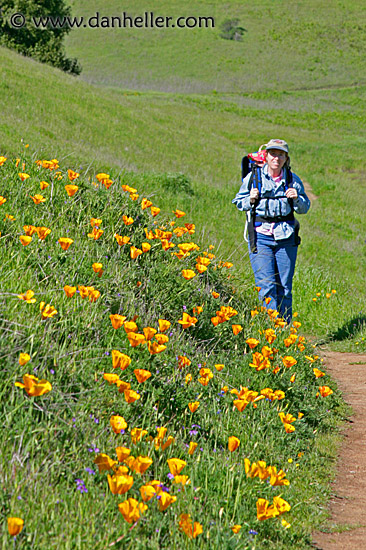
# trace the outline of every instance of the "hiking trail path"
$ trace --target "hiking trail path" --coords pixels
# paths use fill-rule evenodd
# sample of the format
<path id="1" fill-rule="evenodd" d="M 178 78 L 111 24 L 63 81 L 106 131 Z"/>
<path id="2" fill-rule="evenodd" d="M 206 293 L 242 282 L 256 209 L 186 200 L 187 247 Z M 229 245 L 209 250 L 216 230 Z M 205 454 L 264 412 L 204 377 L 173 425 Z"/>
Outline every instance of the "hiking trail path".
<path id="1" fill-rule="evenodd" d="M 366 507 L 366 400 L 365 396 L 366 384 L 366 355 L 362 354 L 325 351 L 322 355 L 329 374 L 336 380 L 346 402 L 352 409 L 352 414 L 347 425 L 343 427 L 341 431 L 343 438 L 339 451 L 335 480 L 332 484 L 333 494 L 329 504 L 330 517 L 327 523 L 327 531 L 312 533 L 312 546 L 318 550 L 366 550 L 366 517 L 364 511 Z"/>

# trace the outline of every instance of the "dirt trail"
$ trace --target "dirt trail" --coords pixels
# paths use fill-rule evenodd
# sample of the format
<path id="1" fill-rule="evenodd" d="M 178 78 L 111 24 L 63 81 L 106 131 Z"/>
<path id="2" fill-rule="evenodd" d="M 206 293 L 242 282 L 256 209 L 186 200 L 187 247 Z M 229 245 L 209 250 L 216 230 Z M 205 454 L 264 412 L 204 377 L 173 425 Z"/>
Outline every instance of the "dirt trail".
<path id="1" fill-rule="evenodd" d="M 313 547 L 319 550 L 366 550 L 366 414 L 366 355 L 346 353 L 326 352 L 323 357 L 328 371 L 337 382 L 346 402 L 352 407 L 353 413 L 350 419 L 350 424 L 344 429 L 344 439 L 341 446 L 337 468 L 337 473 L 333 489 L 333 497 L 330 502 L 330 511 L 331 515 L 328 525 L 330 531 L 338 531 L 329 533 L 321 532 L 313 533 Z"/>
<path id="2" fill-rule="evenodd" d="M 309 183 L 308 182 L 303 180 L 303 183 L 305 191 L 311 202 L 314 202 L 318 198 L 314 193 Z"/>

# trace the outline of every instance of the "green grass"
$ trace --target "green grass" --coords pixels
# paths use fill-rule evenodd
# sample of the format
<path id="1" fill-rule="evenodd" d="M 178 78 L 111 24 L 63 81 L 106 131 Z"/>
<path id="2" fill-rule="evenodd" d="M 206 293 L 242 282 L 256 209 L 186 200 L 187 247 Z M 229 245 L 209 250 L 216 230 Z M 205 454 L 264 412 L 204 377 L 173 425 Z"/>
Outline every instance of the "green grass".
<path id="1" fill-rule="evenodd" d="M 299 251 L 295 290 L 295 309 L 299 310 L 306 331 L 343 349 L 365 349 L 364 296 L 365 278 L 364 267 L 365 253 L 362 241 L 365 195 L 362 191 L 364 138 L 362 134 L 365 87 L 310 91 L 264 92 L 229 96 L 225 94 L 191 95 L 121 91 L 95 87 L 2 49 L 4 62 L 1 68 L 0 105 L 7 113 L 0 142 L 2 154 L 16 155 L 21 141 L 40 154 L 64 159 L 76 169 L 86 171 L 90 166 L 98 170 L 114 170 L 136 182 L 147 192 L 157 194 L 161 181 L 172 181 L 163 185 L 164 193 L 159 193 L 160 206 L 168 213 L 179 205 L 194 217 L 203 232 L 218 243 L 223 254 L 233 259 L 237 276 L 249 284 L 252 280 L 246 245 L 242 238 L 245 217 L 230 204 L 238 189 L 240 160 L 245 150 L 254 150 L 270 136 L 281 135 L 290 142 L 293 170 L 310 183 L 318 197 L 308 214 L 300 219 L 303 242 Z M 337 290 L 337 299 L 330 302 L 323 300 L 313 305 L 314 292 L 326 293 L 333 288 Z M 189 192 L 176 183 L 182 173 L 188 180 Z"/>
<path id="2" fill-rule="evenodd" d="M 365 351 L 364 266 L 363 219 L 366 205 L 363 184 L 365 73 L 363 54 L 365 7 L 359 3 L 320 6 L 312 1 L 301 6 L 268 1 L 257 6 L 238 3 L 201 5 L 166 2 L 150 7 L 136 1 L 135 14 L 152 9 L 166 15 L 214 15 L 218 25 L 228 16 L 237 16 L 247 30 L 241 43 L 219 39 L 219 30 L 83 30 L 71 32 L 67 45 L 68 55 L 78 55 L 85 69 L 80 78 L 73 78 L 1 48 L 0 105 L 3 113 L 0 152 L 9 158 L 0 171 L 0 194 L 8 199 L 0 208 L 0 319 L 2 335 L 1 358 L 4 384 L 1 392 L 2 518 L 17 515 L 25 519 L 25 527 L 14 545 L 20 548 L 104 548 L 116 540 L 115 548 L 156 548 L 309 548 L 311 531 L 324 523 L 338 441 L 336 428 L 347 413 L 331 378 L 315 379 L 308 358 L 316 341 L 340 350 Z M 302 240 L 295 277 L 294 306 L 309 341 L 303 353 L 295 344 L 286 349 L 284 341 L 289 331 L 277 330 L 277 357 L 294 354 L 299 364 L 275 374 L 270 369 L 258 372 L 248 365 L 253 355 L 244 342 L 249 335 L 260 338 L 260 349 L 266 342 L 260 331 L 273 324 L 265 314 L 249 317 L 256 301 L 246 245 L 242 238 L 243 216 L 230 204 L 240 185 L 240 160 L 245 151 L 253 151 L 273 136 L 289 141 L 293 170 L 310 183 L 317 198 L 308 214 L 300 219 Z M 158 478 L 179 498 L 162 514 L 153 499 L 146 514 L 131 530 L 116 506 L 127 497 L 110 494 L 105 473 L 92 473 L 96 448 L 114 458 L 116 445 L 130 446 L 134 455 L 147 454 L 154 460 L 143 480 Z M 170 222 L 177 206 L 188 214 L 182 220 L 196 223 L 194 239 L 202 249 L 181 261 L 163 251 L 158 240 L 151 241 L 152 249 L 134 261 L 113 239 L 114 232 L 129 235 L 138 246 L 146 239 L 142 229 Z M 131 348 L 123 329 L 113 330 L 108 317 L 116 311 L 136 320 L 140 331 L 165 316 L 173 322 L 166 351 L 152 357 L 145 347 Z M 116 387 L 103 380 L 103 372 L 112 372 L 111 350 L 118 349 L 131 356 L 132 364 L 119 375 L 136 389 L 134 367 L 151 370 L 152 377 L 138 388 L 142 398 L 129 406 Z M 261 401 L 240 413 L 232 407 L 233 394 L 220 392 L 225 383 L 230 388 L 244 386 L 259 391 L 267 386 L 285 391 L 285 400 L 276 402 Z M 273 488 L 266 482 L 245 478 L 243 457 L 284 468 L 291 486 Z M 280 518 L 260 522 L 256 519 L 255 500 L 281 494 L 291 505 L 292 510 Z M 53 180 L 51 173 L 35 167 L 36 158 L 59 158 L 63 179 L 44 191 L 46 203 L 35 206 L 29 196 L 39 192 L 39 179 Z M 165 425 L 177 441 L 163 452 L 146 440 L 131 444 L 130 428 L 144 427 L 155 438 L 156 427 Z M 28 372 L 49 380 L 54 389 L 42 397 L 32 398 L 13 384 Z M 211 242 L 217 257 L 203 275 L 186 282 L 180 275 Z M 184 472 L 192 479 L 183 492 L 170 483 L 166 459 L 173 456 L 188 459 Z M 116 2 L 74 2 L 75 14 L 116 14 Z M 95 303 L 65 296 L 63 285 L 92 285 L 102 293 Z M 186 512 L 203 525 L 203 534 L 191 542 L 178 530 L 178 517 Z M 19 244 L 24 224 L 49 226 L 52 231 L 44 242 L 35 237 L 27 248 Z M 205 303 L 196 327 L 183 330 L 177 322 L 184 311 Z M 214 329 L 210 319 L 221 305 L 232 305 L 239 315 Z M 65 193 L 66 167 L 80 172 L 78 193 L 71 199 Z M 277 414 L 280 410 L 305 416 L 295 422 L 296 432 L 286 434 Z M 104 233 L 97 242 L 87 238 L 90 216 L 102 217 Z M 129 425 L 125 434 L 114 435 L 108 422 L 113 412 L 123 415 Z M 139 208 L 141 196 L 147 196 L 162 209 L 157 219 Z M 97 172 L 109 172 L 115 182 L 109 190 L 91 185 Z M 197 382 L 199 366 L 205 362 L 215 375 L 206 387 Z M 53 319 L 41 320 L 39 301 L 52 304 L 59 311 Z M 21 184 L 13 162 L 19 156 L 32 177 Z M 20 303 L 16 295 L 30 288 L 35 291 L 37 304 Z M 138 188 L 140 199 L 134 203 L 121 190 L 121 183 Z M 226 441 L 231 434 L 241 438 L 239 450 L 229 454 Z M 176 357 L 185 354 L 193 361 L 190 369 L 179 371 Z M 322 383 L 330 385 L 335 393 L 323 399 L 314 396 Z M 141 477 L 134 473 L 134 485 L 127 495 L 140 499 Z M 63 252 L 56 240 L 69 234 L 75 242 Z M 98 279 L 90 266 L 97 261 L 104 264 L 104 274 Z M 21 351 L 31 354 L 31 361 L 22 368 L 17 361 Z M 199 399 L 201 407 L 191 416 L 186 404 Z M 186 446 L 193 439 L 199 444 L 195 454 L 189 457 Z M 0 540 L 4 549 L 10 546 L 5 524 Z M 125 228 L 121 214 L 130 214 L 136 221 Z M 218 267 L 220 259 L 235 263 L 229 271 Z M 234 337 L 230 323 L 241 323 L 243 331 Z M 76 479 L 83 479 L 89 492 L 78 492 Z M 243 526 L 238 536 L 229 529 L 235 522 Z M 183 379 L 189 370 L 195 379 L 187 386 Z M 213 368 L 218 362 L 226 365 L 220 374 Z M 287 531 L 280 523 L 283 517 L 292 525 Z M 213 288 L 221 294 L 216 301 L 211 295 Z M 318 359 L 315 365 L 326 371 Z"/>
<path id="3" fill-rule="evenodd" d="M 156 548 L 210 547 L 237 548 L 308 548 L 311 529 L 320 522 L 319 508 L 329 493 L 329 461 L 333 451 L 321 444 L 325 436 L 333 441 L 334 426 L 343 415 L 340 396 L 329 376 L 317 380 L 312 370 L 315 365 L 324 369 L 319 359 L 309 362 L 314 350 L 308 343 L 301 347 L 294 327 L 284 330 L 263 311 L 252 317 L 250 311 L 257 304 L 253 289 L 233 282 L 230 269 L 221 265 L 216 249 L 206 272 L 188 281 L 182 277 L 182 269 L 196 269 L 196 259 L 212 252 L 207 238 L 199 233 L 171 237 L 174 252 L 182 242 L 197 242 L 201 249 L 180 260 L 168 250 L 164 251 L 159 239 L 147 240 L 145 231 L 170 226 L 174 215 L 152 217 L 149 209 L 141 210 L 142 195 L 134 202 L 120 187 L 127 180 L 111 173 L 113 183 L 109 190 L 95 184 L 95 172 L 91 169 L 77 179 L 78 191 L 72 198 L 65 193 L 68 163 L 61 163 L 59 175 L 35 165 L 39 156 L 20 153 L 19 168 L 10 157 L 0 169 L 3 198 L 1 225 L 0 305 L 1 311 L 3 387 L 1 405 L 2 428 L 0 437 L 3 517 L 18 516 L 25 520 L 25 528 L 16 541 L 17 548 L 104 548 L 116 540 L 124 548 Z M 142 477 L 130 469 L 135 483 L 125 496 L 110 494 L 105 472 L 98 473 L 93 459 L 102 452 L 114 459 L 116 446 L 128 446 L 133 456 L 148 455 L 154 463 Z M 158 318 L 171 321 L 167 346 L 163 352 L 152 356 L 145 345 L 131 347 L 123 327 L 115 331 L 108 316 L 117 312 L 135 320 L 140 334 L 147 325 L 158 329 Z M 136 525 L 125 522 L 116 505 L 131 496 L 141 501 L 139 486 L 156 478 L 178 499 L 164 512 L 158 511 L 156 498 L 148 502 L 148 510 Z M 102 375 L 112 371 L 111 350 L 120 350 L 133 361 L 119 376 L 139 392 L 140 399 L 131 404 Z M 245 475 L 243 459 L 260 460 L 284 470 L 291 485 L 275 487 Z M 241 414 L 233 405 L 232 389 L 244 386 L 258 392 L 267 387 L 285 392 L 284 400 L 249 403 Z M 274 355 L 266 369 L 257 371 L 249 365 L 254 356 L 245 341 L 250 336 L 259 338 L 257 350 L 268 344 L 263 330 L 275 328 Z M 281 495 L 292 507 L 285 516 L 260 522 L 256 518 L 256 500 L 263 497 L 272 502 L 273 497 Z M 23 389 L 15 386 L 28 373 L 49 381 L 53 389 L 43 396 L 29 397 Z M 183 491 L 169 479 L 167 461 L 171 456 L 185 460 L 190 482 Z M 187 512 L 203 526 L 203 534 L 191 542 L 178 530 L 179 515 Z M 43 242 L 35 235 L 25 248 L 19 240 L 24 225 L 45 226 L 52 230 Z M 149 241 L 151 250 L 132 260 L 127 246 L 118 247 L 114 234 L 129 236 L 136 247 Z M 94 302 L 78 293 L 68 299 L 63 286 L 93 286 L 101 293 Z M 167 450 L 155 449 L 156 426 L 164 426 L 175 441 Z M 224 305 L 236 309 L 234 317 L 215 327 L 210 319 Z M 184 329 L 177 321 L 197 306 L 204 305 L 194 327 Z M 113 434 L 109 421 L 115 413 L 124 417 L 128 425 L 125 433 Z M 97 241 L 89 237 L 91 217 L 102 219 L 103 233 Z M 278 412 L 294 414 L 296 431 L 286 434 Z M 48 181 L 49 187 L 42 192 L 47 201 L 36 206 L 31 197 L 40 192 L 39 181 Z M 133 371 L 137 368 L 149 370 L 152 375 L 144 384 L 137 384 Z M 148 430 L 143 440 L 133 444 L 130 432 L 134 426 Z M 207 386 L 198 382 L 200 369 L 205 366 L 214 373 Z M 41 318 L 41 302 L 52 305 L 58 312 L 51 318 Z M 234 435 L 240 439 L 240 448 L 231 454 L 227 449 L 229 435 Z M 28 289 L 34 290 L 36 303 L 28 304 L 17 297 Z M 330 384 L 335 392 L 327 397 L 317 397 L 318 386 Z M 181 371 L 176 360 L 179 355 L 185 355 L 193 362 Z M 287 369 L 281 360 L 286 354 L 296 358 L 297 364 Z M 68 250 L 62 250 L 58 240 L 67 236 L 74 241 Z M 104 271 L 100 279 L 92 269 L 93 262 L 102 262 Z M 17 361 L 21 352 L 30 354 L 31 360 L 22 367 Z M 188 455 L 187 446 L 191 440 L 199 443 L 194 455 Z M 188 411 L 188 402 L 200 401 L 199 409 L 193 414 Z M 5 526 L 1 538 L 3 549 L 10 545 Z M 234 336 L 231 323 L 242 324 L 243 331 Z M 22 183 L 18 175 L 20 169 L 31 176 Z M 126 227 L 121 216 L 130 215 L 134 222 Z M 237 523 L 243 528 L 236 536 L 230 528 Z M 292 525 L 288 530 L 281 525 L 283 517 Z M 292 344 L 285 340 L 292 332 L 296 338 Z M 88 491 L 80 493 L 80 478 Z M 215 364 L 226 365 L 220 373 L 215 369 Z M 196 222 L 189 214 L 181 221 Z M 184 377 L 192 373 L 192 381 L 187 384 Z M 214 299 L 213 289 L 221 294 Z M 16 219 L 5 218 L 10 212 Z"/>
<path id="4" fill-rule="evenodd" d="M 73 15 L 91 17 L 98 11 L 101 16 L 119 16 L 124 11 L 134 16 L 153 11 L 155 15 L 170 16 L 210 16 L 215 18 L 215 28 L 180 29 L 176 28 L 158 29 L 79 28 L 67 37 L 67 53 L 80 59 L 83 69 L 82 78 L 91 83 L 122 88 L 188 93 L 207 93 L 213 90 L 229 92 L 283 91 L 356 85 L 365 82 L 363 51 L 365 44 L 365 5 L 360 0 L 344 3 L 320 3 L 314 0 L 298 3 L 268 0 L 259 3 L 232 1 L 223 3 L 216 0 L 208 3 L 192 0 L 185 3 L 169 0 L 161 0 L 152 4 L 137 0 L 127 8 L 115 0 L 75 0 L 73 4 Z M 245 31 L 242 42 L 225 40 L 220 37 L 220 25 L 228 18 L 238 18 Z"/>

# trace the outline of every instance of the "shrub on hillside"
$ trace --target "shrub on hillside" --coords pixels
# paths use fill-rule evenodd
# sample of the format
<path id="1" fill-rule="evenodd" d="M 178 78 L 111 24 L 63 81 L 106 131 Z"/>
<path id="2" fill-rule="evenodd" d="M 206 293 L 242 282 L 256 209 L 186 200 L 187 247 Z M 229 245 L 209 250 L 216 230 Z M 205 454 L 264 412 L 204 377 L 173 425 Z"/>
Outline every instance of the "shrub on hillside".
<path id="1" fill-rule="evenodd" d="M 220 36 L 226 40 L 242 40 L 243 35 L 246 31 L 245 27 L 240 27 L 239 23 L 239 19 L 227 19 L 220 25 L 221 31 Z"/>
<path id="2" fill-rule="evenodd" d="M 222 23 L 220 27 L 221 31 L 220 36 L 225 39 L 230 40 L 241 41 L 243 34 L 247 30 L 239 25 L 239 20 L 235 18 L 233 19 L 227 19 Z"/>
<path id="3" fill-rule="evenodd" d="M 66 25 L 59 28 L 53 28 L 50 24 L 45 28 L 41 25 L 38 29 L 32 18 L 45 20 L 49 16 L 57 17 L 61 20 L 71 15 L 71 8 L 66 6 L 64 0 L 46 0 L 42 2 L 35 0 L 2 0 L 0 10 L 0 44 L 17 51 L 22 54 L 33 58 L 39 61 L 56 67 L 71 74 L 81 74 L 81 67 L 77 59 L 66 57 L 63 42 L 64 37 L 72 29 Z M 11 19 L 14 14 L 19 14 L 11 23 Z M 21 25 L 24 17 L 24 26 Z"/>

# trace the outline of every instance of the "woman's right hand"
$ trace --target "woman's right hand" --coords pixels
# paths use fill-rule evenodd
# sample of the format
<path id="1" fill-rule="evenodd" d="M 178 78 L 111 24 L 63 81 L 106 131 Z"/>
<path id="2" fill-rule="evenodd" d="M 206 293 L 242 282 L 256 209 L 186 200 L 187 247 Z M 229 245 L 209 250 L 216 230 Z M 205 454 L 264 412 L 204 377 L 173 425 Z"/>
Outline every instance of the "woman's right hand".
<path id="1" fill-rule="evenodd" d="M 256 188 L 251 188 L 250 193 L 250 200 L 251 204 L 254 204 L 256 200 L 260 199 L 259 198 L 259 190 Z"/>

